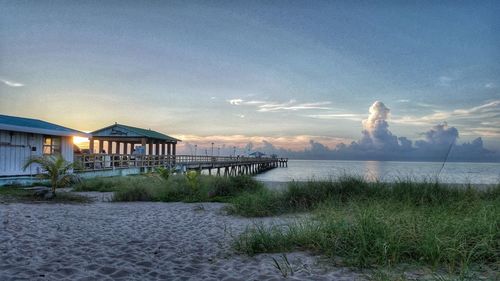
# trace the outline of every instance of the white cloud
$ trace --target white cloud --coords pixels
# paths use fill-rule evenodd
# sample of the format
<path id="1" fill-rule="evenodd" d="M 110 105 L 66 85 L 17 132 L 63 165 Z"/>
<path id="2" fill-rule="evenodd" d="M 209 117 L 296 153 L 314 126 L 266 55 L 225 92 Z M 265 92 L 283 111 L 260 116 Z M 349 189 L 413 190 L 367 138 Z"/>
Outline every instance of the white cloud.
<path id="1" fill-rule="evenodd" d="M 447 121 L 454 124 L 463 125 L 461 130 L 465 135 L 468 132 L 485 136 L 500 136 L 500 130 L 497 128 L 500 121 L 500 100 L 494 100 L 478 106 L 468 108 L 464 108 L 447 111 L 442 110 L 438 111 L 434 111 L 434 113 L 422 116 L 411 116 L 393 117 L 391 121 L 400 124 L 415 125 L 428 126 Z"/>
<path id="2" fill-rule="evenodd" d="M 355 121 L 362 121 L 364 116 L 360 114 L 315 114 L 311 115 L 306 115 L 306 117 L 314 118 L 317 119 L 332 120 L 336 120 L 341 119 Z"/>
<path id="3" fill-rule="evenodd" d="M 314 109 L 319 110 L 323 110 L 332 109 L 328 105 L 332 103 L 328 101 L 318 102 L 312 102 L 300 103 L 293 99 L 286 102 L 275 102 L 254 100 L 232 99 L 227 101 L 232 105 L 237 105 L 252 106 L 256 108 L 258 112 L 278 112 L 289 111 L 312 110 Z"/>
<path id="4" fill-rule="evenodd" d="M 232 99 L 227 101 L 232 105 L 239 105 L 244 101 L 241 99 Z"/>
<path id="5" fill-rule="evenodd" d="M 10 87 L 22 87 L 25 85 L 21 83 L 20 83 L 7 80 L 3 79 L 0 79 L 1 82 L 6 85 Z"/>

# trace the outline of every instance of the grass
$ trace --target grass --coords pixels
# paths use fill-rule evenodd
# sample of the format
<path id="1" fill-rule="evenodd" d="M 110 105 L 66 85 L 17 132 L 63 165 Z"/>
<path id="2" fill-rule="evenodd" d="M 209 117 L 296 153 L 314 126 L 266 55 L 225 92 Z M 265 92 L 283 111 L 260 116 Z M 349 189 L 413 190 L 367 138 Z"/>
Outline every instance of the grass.
<path id="1" fill-rule="evenodd" d="M 58 192 L 56 197 L 49 200 L 34 196 L 34 190 L 27 190 L 18 186 L 8 186 L 0 188 L 0 203 L 15 203 L 22 202 L 26 203 L 33 202 L 59 203 L 88 203 L 92 201 L 87 197 L 69 193 L 70 192 Z"/>
<path id="2" fill-rule="evenodd" d="M 191 202 L 226 202 L 231 198 L 244 192 L 256 192 L 264 189 L 263 185 L 252 178 L 248 176 L 227 177 L 219 177 L 205 176 L 191 173 L 189 177 L 182 175 L 172 175 L 165 179 L 156 174 L 136 176 L 87 179 L 74 186 L 74 191 L 88 191 L 115 192 L 113 200 L 118 202 L 131 201 Z"/>
<path id="3" fill-rule="evenodd" d="M 293 212 L 312 211 L 312 215 L 309 219 L 296 221 L 284 227 L 258 225 L 248 229 L 235 242 L 236 249 L 251 255 L 259 253 L 285 252 L 296 250 L 307 250 L 327 256 L 342 264 L 360 267 L 384 267 L 405 263 L 422 264 L 434 268 L 443 267 L 449 272 L 465 272 L 473 266 L 493 266 L 497 271 L 500 264 L 500 186 L 481 191 L 468 187 L 451 187 L 432 182 L 417 183 L 410 181 L 402 181 L 391 184 L 377 182 L 371 183 L 355 177 L 343 177 L 336 181 L 330 181 L 299 183 L 291 183 L 287 189 L 281 192 L 263 191 L 256 193 L 244 193 L 231 200 L 230 212 L 247 216 L 267 216 Z"/>

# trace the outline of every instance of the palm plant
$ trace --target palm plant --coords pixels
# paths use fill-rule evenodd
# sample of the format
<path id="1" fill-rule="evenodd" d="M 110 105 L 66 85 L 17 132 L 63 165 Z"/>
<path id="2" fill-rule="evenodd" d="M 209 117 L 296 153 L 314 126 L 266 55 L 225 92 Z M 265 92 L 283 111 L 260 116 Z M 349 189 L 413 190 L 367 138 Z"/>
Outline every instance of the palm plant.
<path id="1" fill-rule="evenodd" d="M 168 181 L 169 177 L 172 175 L 172 170 L 167 168 L 161 167 L 159 167 L 155 169 L 155 170 L 161 178 L 165 180 L 166 181 Z"/>
<path id="2" fill-rule="evenodd" d="M 54 196 L 57 188 L 64 186 L 76 179 L 78 179 L 78 177 L 72 174 L 70 174 L 70 170 L 74 168 L 75 165 L 65 160 L 61 154 L 53 155 L 34 156 L 29 158 L 26 162 L 23 168 L 25 170 L 32 164 L 38 164 L 47 173 L 42 173 L 35 176 L 40 179 L 45 179 L 50 180 L 51 186 L 51 190 Z"/>

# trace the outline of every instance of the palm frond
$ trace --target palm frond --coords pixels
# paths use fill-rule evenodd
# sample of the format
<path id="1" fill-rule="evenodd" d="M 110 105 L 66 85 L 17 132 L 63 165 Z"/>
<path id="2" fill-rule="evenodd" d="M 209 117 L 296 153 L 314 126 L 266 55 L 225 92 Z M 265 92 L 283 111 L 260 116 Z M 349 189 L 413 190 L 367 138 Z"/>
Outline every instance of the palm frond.
<path id="1" fill-rule="evenodd" d="M 28 159 L 23 167 L 24 169 L 28 168 L 32 164 L 38 164 L 46 172 L 41 174 L 37 175 L 37 178 L 50 180 L 53 192 L 55 192 L 56 188 L 70 184 L 73 181 L 79 179 L 74 175 L 68 173 L 73 168 L 73 164 L 65 160 L 62 155 L 58 154 L 59 155 L 53 155 L 35 156 Z"/>

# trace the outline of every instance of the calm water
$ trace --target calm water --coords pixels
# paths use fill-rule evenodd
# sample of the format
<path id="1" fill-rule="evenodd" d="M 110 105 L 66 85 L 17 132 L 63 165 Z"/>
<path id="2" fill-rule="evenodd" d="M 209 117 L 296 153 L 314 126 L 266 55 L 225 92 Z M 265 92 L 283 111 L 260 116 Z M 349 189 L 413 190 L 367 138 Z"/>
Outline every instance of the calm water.
<path id="1" fill-rule="evenodd" d="M 381 161 L 330 161 L 290 160 L 288 164 L 288 168 L 278 168 L 256 176 L 257 180 L 283 182 L 294 180 L 301 181 L 312 179 L 325 179 L 334 178 L 346 174 L 362 176 L 369 180 L 378 179 L 382 181 L 393 181 L 399 178 L 411 178 L 416 180 L 435 179 L 443 163 L 429 162 L 403 162 Z M 451 183 L 493 184 L 500 183 L 500 163 L 451 163 L 446 163 L 439 177 L 440 182 Z"/>

